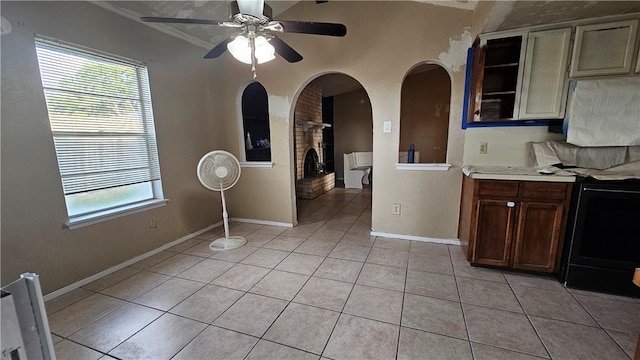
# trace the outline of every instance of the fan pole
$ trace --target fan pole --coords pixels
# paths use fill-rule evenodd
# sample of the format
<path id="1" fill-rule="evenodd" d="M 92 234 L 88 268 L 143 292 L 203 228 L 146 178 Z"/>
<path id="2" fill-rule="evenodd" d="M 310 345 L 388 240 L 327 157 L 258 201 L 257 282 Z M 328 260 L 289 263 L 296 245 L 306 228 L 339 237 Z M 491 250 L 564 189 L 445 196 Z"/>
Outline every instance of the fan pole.
<path id="1" fill-rule="evenodd" d="M 223 208 L 223 219 L 225 234 L 225 239 L 229 239 L 229 232 L 228 217 L 228 213 L 226 207 L 226 203 L 224 194 L 224 190 L 221 190 L 221 196 Z"/>

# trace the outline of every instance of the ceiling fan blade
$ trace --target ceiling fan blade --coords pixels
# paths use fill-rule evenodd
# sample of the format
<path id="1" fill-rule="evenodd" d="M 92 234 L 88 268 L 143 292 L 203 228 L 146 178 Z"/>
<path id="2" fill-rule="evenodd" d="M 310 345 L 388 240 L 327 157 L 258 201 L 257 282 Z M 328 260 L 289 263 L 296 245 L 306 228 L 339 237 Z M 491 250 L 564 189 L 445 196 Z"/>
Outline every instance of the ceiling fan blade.
<path id="1" fill-rule="evenodd" d="M 336 36 L 340 37 L 345 36 L 347 31 L 346 26 L 342 24 L 332 23 L 311 22 L 291 21 L 287 21 L 275 20 L 283 26 L 283 32 L 292 33 L 298 33 L 322 35 L 332 36 Z"/>
<path id="2" fill-rule="evenodd" d="M 227 45 L 231 40 L 231 38 L 227 38 L 216 46 L 206 54 L 202 57 L 206 59 L 216 58 L 223 54 L 227 49 Z"/>
<path id="3" fill-rule="evenodd" d="M 224 25 L 225 21 L 216 20 L 198 19 L 176 18 L 158 17 L 140 17 L 141 21 L 147 22 L 160 23 L 170 23 L 193 24 L 216 25 Z"/>
<path id="4" fill-rule="evenodd" d="M 276 52 L 281 56 L 288 62 L 293 63 L 301 61 L 303 58 L 299 53 L 278 37 L 274 36 L 270 42 L 274 47 Z"/>
<path id="5" fill-rule="evenodd" d="M 250 15 L 259 18 L 263 15 L 264 4 L 264 0 L 237 0 L 238 5 L 240 13 Z"/>

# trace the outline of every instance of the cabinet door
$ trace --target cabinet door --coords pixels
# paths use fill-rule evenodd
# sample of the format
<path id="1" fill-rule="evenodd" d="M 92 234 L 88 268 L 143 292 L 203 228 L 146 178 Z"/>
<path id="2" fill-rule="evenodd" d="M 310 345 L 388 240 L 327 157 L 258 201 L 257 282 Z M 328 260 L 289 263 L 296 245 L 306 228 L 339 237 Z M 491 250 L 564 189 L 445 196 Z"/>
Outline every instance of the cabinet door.
<path id="1" fill-rule="evenodd" d="M 482 93 L 482 85 L 484 76 L 484 72 L 483 70 L 486 47 L 480 45 L 480 40 L 476 39 L 473 44 L 472 68 L 469 91 L 469 96 L 467 120 L 468 123 L 479 122 L 481 121 L 480 117 Z"/>
<path id="2" fill-rule="evenodd" d="M 473 244 L 472 263 L 504 267 L 508 266 L 510 257 L 515 208 L 515 203 L 505 200 L 493 200 L 481 199 L 476 202 L 475 221 L 475 231 Z"/>
<path id="3" fill-rule="evenodd" d="M 531 32 L 528 37 L 522 85 L 522 92 L 519 113 L 519 119 L 536 119 L 563 118 L 565 109 L 568 84 L 566 77 L 567 60 L 570 46 L 571 28 L 565 28 L 546 31 Z"/>
<path id="4" fill-rule="evenodd" d="M 564 207 L 563 202 L 528 202 L 526 201 L 521 203 L 516 228 L 516 232 L 514 243 L 513 268 L 518 269 L 542 272 L 553 272 L 555 269 L 559 240 L 562 232 L 562 222 Z"/>
<path id="5" fill-rule="evenodd" d="M 630 73 L 638 24 L 638 20 L 628 20 L 608 23 L 580 26 L 576 26 L 576 38 L 571 62 L 570 77 L 574 77 Z"/>

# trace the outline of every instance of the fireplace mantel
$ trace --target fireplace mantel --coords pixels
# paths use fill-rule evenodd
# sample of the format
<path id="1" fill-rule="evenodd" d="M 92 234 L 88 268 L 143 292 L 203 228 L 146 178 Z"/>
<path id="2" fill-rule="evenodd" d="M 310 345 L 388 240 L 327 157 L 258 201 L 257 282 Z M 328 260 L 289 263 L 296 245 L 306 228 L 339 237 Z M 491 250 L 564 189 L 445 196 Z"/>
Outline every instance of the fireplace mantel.
<path id="1" fill-rule="evenodd" d="M 304 132 L 308 131 L 309 128 L 319 128 L 323 129 L 327 127 L 331 127 L 333 125 L 326 123 L 322 123 L 306 120 L 298 120 L 297 119 L 296 124 L 301 125 Z"/>

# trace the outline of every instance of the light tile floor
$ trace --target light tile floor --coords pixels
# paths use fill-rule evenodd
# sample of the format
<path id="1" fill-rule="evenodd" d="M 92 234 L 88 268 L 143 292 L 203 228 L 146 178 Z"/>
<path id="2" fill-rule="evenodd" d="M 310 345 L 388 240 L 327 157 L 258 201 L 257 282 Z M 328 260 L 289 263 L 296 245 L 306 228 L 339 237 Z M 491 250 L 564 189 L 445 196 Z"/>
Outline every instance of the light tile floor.
<path id="1" fill-rule="evenodd" d="M 209 241 L 220 236 L 220 229 L 204 234 L 46 303 L 58 359 L 320 359 L 504 359 L 631 359 L 640 328 L 640 300 L 583 291 L 566 289 L 554 279 L 471 267 L 458 246 L 370 237 L 371 191 L 336 189 L 312 201 L 299 201 L 299 226 L 291 228 L 236 223 L 232 225 L 231 234 L 246 236 L 249 244 L 241 249 L 218 253 L 208 250 Z"/>

